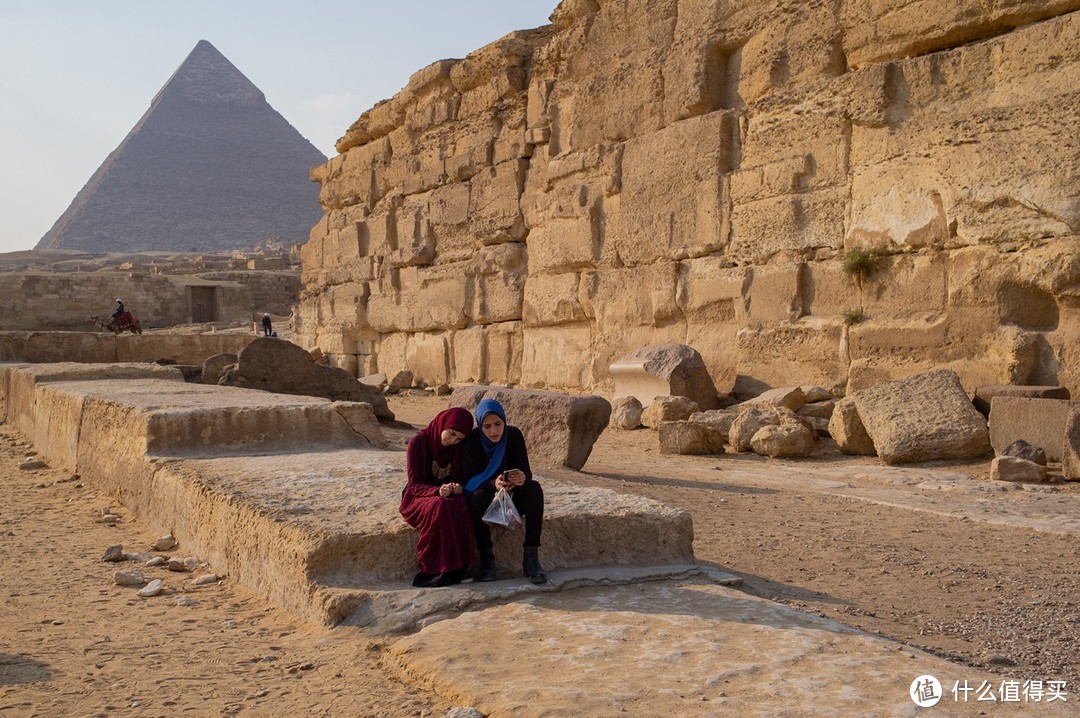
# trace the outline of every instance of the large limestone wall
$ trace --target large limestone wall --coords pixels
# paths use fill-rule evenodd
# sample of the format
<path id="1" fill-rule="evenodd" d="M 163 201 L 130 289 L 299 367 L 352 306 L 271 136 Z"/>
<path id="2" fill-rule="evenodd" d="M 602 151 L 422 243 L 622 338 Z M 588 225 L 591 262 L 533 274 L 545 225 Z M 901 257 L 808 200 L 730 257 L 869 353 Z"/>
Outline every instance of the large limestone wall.
<path id="1" fill-rule="evenodd" d="M 955 369 L 969 389 L 981 383 L 1059 383 L 1080 392 L 1080 357 L 1076 357 L 1080 278 L 1080 0 L 933 3 L 926 0 L 742 3 L 731 0 L 565 0 L 543 29 L 514 33 L 459 60 L 441 61 L 417 72 L 400 93 L 363 114 L 336 145 L 340 154 L 313 171 L 325 213 L 302 250 L 303 284 L 297 327 L 299 341 L 344 358 L 361 373 L 407 368 L 430 383 L 450 379 L 555 388 L 605 388 L 611 361 L 643 344 L 684 341 L 701 352 L 720 390 L 802 382 L 857 388 L 942 365 Z M 860 248 L 879 252 L 873 275 L 859 285 L 842 269 L 846 252 Z"/>
<path id="2" fill-rule="evenodd" d="M 32 271 L 15 273 L 0 273 L 0 330 L 93 330 L 86 317 L 95 313 L 106 318 L 115 307 L 115 298 L 122 298 L 126 307 L 134 312 L 144 327 L 159 327 L 205 321 L 205 317 L 195 305 L 201 302 L 211 312 L 214 321 L 251 321 L 254 314 L 290 315 L 300 292 L 300 278 L 296 271 L 244 271 L 170 275 L 143 271 L 77 272 Z"/>

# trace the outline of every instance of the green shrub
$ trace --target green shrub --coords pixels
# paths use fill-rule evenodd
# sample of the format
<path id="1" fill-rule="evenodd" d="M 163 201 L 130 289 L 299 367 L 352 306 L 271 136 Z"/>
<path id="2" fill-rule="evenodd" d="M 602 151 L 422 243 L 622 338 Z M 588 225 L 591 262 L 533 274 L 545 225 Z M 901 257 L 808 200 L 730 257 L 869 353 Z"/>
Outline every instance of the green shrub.
<path id="1" fill-rule="evenodd" d="M 879 255 L 877 251 L 860 248 L 856 248 L 847 252 L 843 257 L 842 268 L 845 274 L 852 278 L 861 289 L 862 283 L 874 273 Z"/>
<path id="2" fill-rule="evenodd" d="M 849 326 L 860 323 L 866 319 L 866 316 L 862 308 L 850 309 L 844 311 L 843 315 L 845 324 Z"/>

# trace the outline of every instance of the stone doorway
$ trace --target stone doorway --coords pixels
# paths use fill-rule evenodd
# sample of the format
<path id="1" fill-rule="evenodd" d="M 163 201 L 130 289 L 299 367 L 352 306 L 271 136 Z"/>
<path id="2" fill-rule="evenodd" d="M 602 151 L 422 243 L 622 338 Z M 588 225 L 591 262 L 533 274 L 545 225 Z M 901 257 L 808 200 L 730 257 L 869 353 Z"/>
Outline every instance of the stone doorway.
<path id="1" fill-rule="evenodd" d="M 208 286 L 191 286 L 190 291 L 191 323 L 212 322 L 216 320 L 216 287 Z"/>

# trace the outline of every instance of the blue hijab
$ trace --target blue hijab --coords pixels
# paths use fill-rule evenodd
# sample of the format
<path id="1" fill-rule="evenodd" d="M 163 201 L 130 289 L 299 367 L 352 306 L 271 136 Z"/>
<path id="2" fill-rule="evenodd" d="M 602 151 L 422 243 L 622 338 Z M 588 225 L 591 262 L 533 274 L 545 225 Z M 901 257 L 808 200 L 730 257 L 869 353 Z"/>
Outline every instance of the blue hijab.
<path id="1" fill-rule="evenodd" d="M 505 427 L 501 439 L 496 443 L 491 442 L 484 433 L 482 429 L 483 419 L 488 415 L 493 413 L 500 417 L 506 425 L 505 411 L 497 401 L 487 399 L 480 402 L 476 408 L 475 414 L 482 447 L 488 460 L 486 468 L 480 473 L 468 480 L 464 490 L 470 493 L 494 477 L 500 470 L 505 458 L 508 432 Z"/>

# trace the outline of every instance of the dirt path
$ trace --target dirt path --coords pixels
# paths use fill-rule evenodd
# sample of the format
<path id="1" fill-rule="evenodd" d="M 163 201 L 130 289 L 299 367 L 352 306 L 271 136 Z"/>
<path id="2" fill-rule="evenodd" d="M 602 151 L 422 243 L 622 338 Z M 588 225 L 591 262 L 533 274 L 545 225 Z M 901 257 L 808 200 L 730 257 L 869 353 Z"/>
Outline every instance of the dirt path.
<path id="1" fill-rule="evenodd" d="M 31 447 L 8 426 L 0 424 L 0 575 L 4 598 L 0 605 L 0 716 L 175 716 L 179 715 L 322 716 L 440 716 L 451 707 L 443 700 L 401 683 L 380 668 L 380 647 L 349 629 L 327 630 L 305 624 L 230 580 L 195 588 L 190 581 L 207 569 L 188 574 L 146 568 L 137 562 L 107 563 L 100 561 L 107 547 L 120 543 L 126 552 L 146 551 L 157 537 L 123 508 L 64 472 L 51 469 L 19 470 Z M 142 571 L 147 579 L 164 578 L 167 590 L 155 598 L 139 598 L 136 589 L 117 586 L 112 577 L 116 570 Z M 96 521 L 105 506 L 122 519 L 115 527 Z"/>
<path id="2" fill-rule="evenodd" d="M 0 575 L 5 595 L 0 611 L 0 714 L 5 716 L 108 715 L 443 716 L 452 706 L 444 700 L 398 681 L 380 665 L 383 646 L 347 629 L 324 630 L 299 621 L 230 581 L 194 588 L 190 575 L 100 561 L 106 547 L 121 543 L 128 552 L 144 551 L 156 537 L 121 507 L 59 470 L 17 468 L 32 448 L 7 426 L 0 425 Z M 1068 680 L 1070 701 L 1080 680 L 1080 566 L 1076 536 L 992 524 L 836 495 L 822 478 L 800 478 L 800 465 L 741 457 L 660 457 L 655 433 L 604 432 L 583 472 L 551 471 L 561 478 L 648 496 L 688 510 L 693 514 L 697 557 L 745 576 L 747 590 L 1009 677 Z M 828 456 L 812 465 L 858 491 L 895 490 L 947 505 L 973 501 L 969 493 L 911 486 L 874 477 L 873 464 Z M 1000 508 L 1030 514 L 1033 506 L 1075 517 L 1080 487 L 1073 484 L 976 497 Z M 167 591 L 146 600 L 112 582 L 117 569 L 143 570 L 148 578 L 165 578 Z M 402 420 L 422 424 L 446 404 L 446 400 L 403 397 L 390 402 Z M 106 505 L 122 517 L 115 527 L 96 521 Z M 978 474 L 985 465 L 945 468 Z M 399 428 L 392 433 L 400 442 L 410 431 Z"/>

